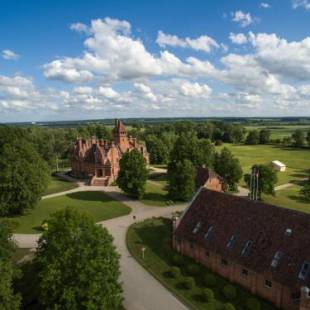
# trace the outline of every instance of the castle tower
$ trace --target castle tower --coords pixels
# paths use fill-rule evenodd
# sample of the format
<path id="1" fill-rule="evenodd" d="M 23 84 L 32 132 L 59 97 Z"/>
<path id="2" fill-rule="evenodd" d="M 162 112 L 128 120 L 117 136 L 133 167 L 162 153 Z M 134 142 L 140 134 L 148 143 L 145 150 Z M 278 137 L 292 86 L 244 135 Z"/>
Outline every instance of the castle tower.
<path id="1" fill-rule="evenodd" d="M 120 146 L 120 147 L 122 151 L 126 151 L 129 147 L 129 143 L 127 135 L 127 131 L 123 123 L 119 120 L 115 120 L 115 126 L 113 130 L 113 135 L 115 144 Z"/>

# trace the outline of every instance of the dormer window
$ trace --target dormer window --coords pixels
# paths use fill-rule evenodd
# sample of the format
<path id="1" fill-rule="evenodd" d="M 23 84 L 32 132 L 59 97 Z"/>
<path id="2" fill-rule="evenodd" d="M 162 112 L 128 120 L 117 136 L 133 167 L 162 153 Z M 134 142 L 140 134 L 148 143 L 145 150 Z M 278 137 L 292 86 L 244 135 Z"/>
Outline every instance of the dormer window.
<path id="1" fill-rule="evenodd" d="M 207 232 L 204 236 L 204 239 L 207 240 L 209 239 L 214 229 L 214 226 L 210 226 Z"/>
<path id="2" fill-rule="evenodd" d="M 294 231 L 290 228 L 287 228 L 285 232 L 286 237 L 287 236 L 291 236 L 293 232 Z"/>
<path id="3" fill-rule="evenodd" d="M 192 232 L 194 234 L 196 234 L 199 230 L 201 227 L 201 222 L 199 221 L 195 226 Z"/>
<path id="4" fill-rule="evenodd" d="M 298 277 L 300 280 L 306 280 L 309 274 L 310 270 L 310 262 L 306 261 L 305 261 L 302 266 L 300 271 Z"/>
<path id="5" fill-rule="evenodd" d="M 276 268 L 278 265 L 280 260 L 284 254 L 283 252 L 279 251 L 277 251 L 274 256 L 271 263 L 271 267 Z"/>
<path id="6" fill-rule="evenodd" d="M 251 249 L 253 245 L 253 241 L 249 240 L 248 240 L 245 245 L 241 253 L 241 257 L 242 256 L 244 257 L 249 256 Z"/>
<path id="7" fill-rule="evenodd" d="M 228 248 L 230 249 L 234 247 L 236 240 L 236 236 L 234 235 L 232 235 L 227 243 L 226 247 L 227 245 L 227 249 Z"/>

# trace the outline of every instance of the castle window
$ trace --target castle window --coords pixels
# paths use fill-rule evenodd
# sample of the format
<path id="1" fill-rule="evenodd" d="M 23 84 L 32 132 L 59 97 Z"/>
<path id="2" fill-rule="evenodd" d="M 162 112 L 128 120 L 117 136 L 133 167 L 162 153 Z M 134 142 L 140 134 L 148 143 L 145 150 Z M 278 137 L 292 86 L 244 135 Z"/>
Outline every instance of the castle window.
<path id="1" fill-rule="evenodd" d="M 242 254 L 240 255 L 245 257 L 249 255 L 252 247 L 253 245 L 253 241 L 249 240 L 248 240 L 245 245 L 241 253 Z"/>
<path id="2" fill-rule="evenodd" d="M 221 265 L 226 267 L 227 265 L 228 267 L 228 261 L 224 259 L 221 260 Z"/>
<path id="3" fill-rule="evenodd" d="M 265 280 L 265 287 L 270 288 L 272 288 L 272 282 L 268 280 Z"/>
<path id="4" fill-rule="evenodd" d="M 247 269 L 243 269 L 241 270 L 241 274 L 243 277 L 247 277 L 248 275 L 248 270 Z"/>

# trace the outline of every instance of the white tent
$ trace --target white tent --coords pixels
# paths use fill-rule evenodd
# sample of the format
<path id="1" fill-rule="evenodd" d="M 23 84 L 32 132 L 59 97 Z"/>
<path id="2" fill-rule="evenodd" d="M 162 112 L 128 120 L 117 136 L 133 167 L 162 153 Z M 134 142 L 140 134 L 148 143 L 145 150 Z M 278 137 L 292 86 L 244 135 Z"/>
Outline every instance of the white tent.
<path id="1" fill-rule="evenodd" d="M 278 160 L 274 160 L 273 162 L 272 160 L 272 166 L 277 170 L 283 172 L 286 170 L 286 165 Z"/>

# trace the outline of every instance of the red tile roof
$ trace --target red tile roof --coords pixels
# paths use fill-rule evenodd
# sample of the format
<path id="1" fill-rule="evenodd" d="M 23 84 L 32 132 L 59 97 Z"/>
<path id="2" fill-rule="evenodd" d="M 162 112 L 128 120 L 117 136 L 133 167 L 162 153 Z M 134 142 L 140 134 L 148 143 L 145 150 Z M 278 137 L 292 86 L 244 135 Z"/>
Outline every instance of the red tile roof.
<path id="1" fill-rule="evenodd" d="M 310 215 L 264 203 L 209 190 L 202 188 L 182 218 L 175 232 L 176 239 L 184 239 L 199 244 L 209 250 L 217 253 L 225 258 L 235 262 L 259 273 L 271 272 L 274 280 L 289 287 L 298 289 L 303 285 L 310 285 L 310 265 L 308 275 L 305 280 L 300 280 L 298 276 L 304 262 L 310 262 Z M 278 265 L 274 268 L 271 264 L 276 252 L 282 252 Z M 248 240 L 254 243 L 250 248 L 247 256 L 241 254 Z M 235 235 L 235 241 L 232 247 L 228 248 L 226 243 Z M 203 238 L 212 225 L 213 229 L 208 238 Z M 194 228 L 200 222 L 198 233 L 193 233 Z M 286 233 L 287 229 L 292 231 L 291 236 Z"/>

